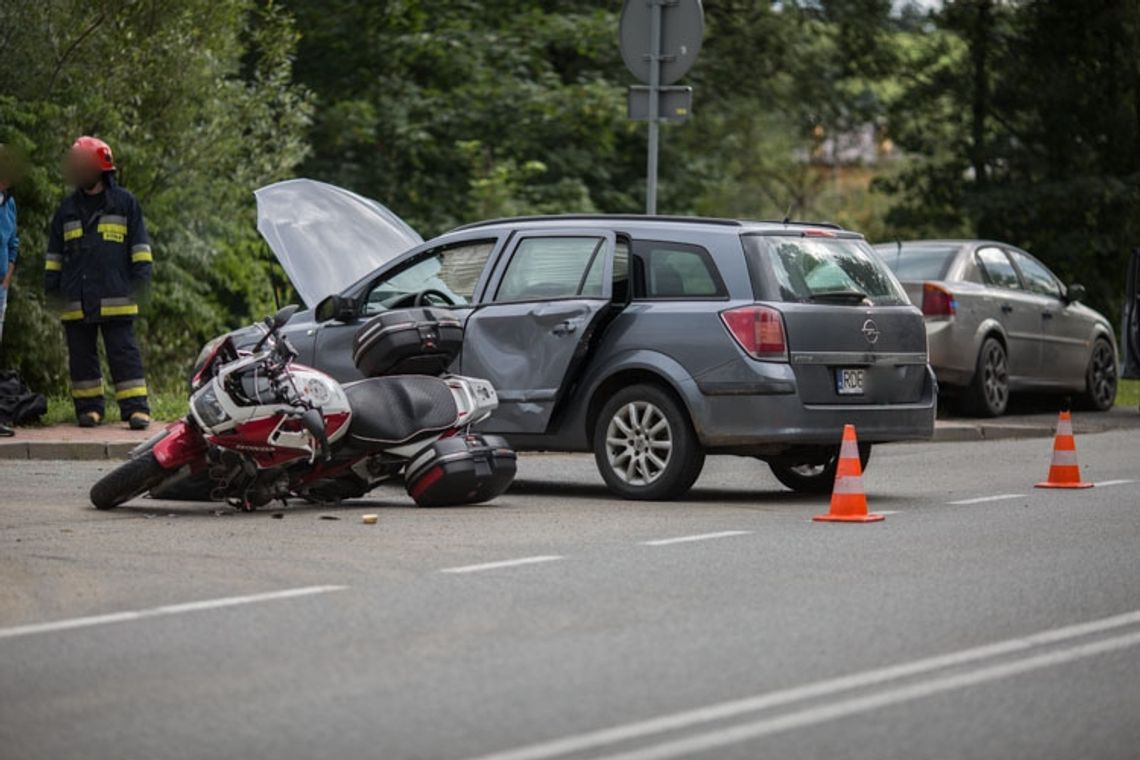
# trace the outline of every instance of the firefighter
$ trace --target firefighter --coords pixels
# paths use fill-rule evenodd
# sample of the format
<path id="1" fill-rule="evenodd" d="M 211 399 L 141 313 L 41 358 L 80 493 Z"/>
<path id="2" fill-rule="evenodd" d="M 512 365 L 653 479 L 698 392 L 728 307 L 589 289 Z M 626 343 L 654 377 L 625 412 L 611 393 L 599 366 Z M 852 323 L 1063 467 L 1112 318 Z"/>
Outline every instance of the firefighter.
<path id="1" fill-rule="evenodd" d="M 150 423 L 147 390 L 140 351 L 132 331 L 139 310 L 138 299 L 143 295 L 151 276 L 152 254 L 140 204 L 133 195 L 116 184 L 112 149 L 100 139 L 83 135 L 74 142 L 64 161 L 65 180 L 76 190 L 62 202 L 52 221 L 45 267 L 45 291 L 58 302 L 68 345 L 71 390 L 79 427 L 95 427 L 103 421 L 105 394 L 97 341 L 101 331 L 122 420 L 135 430 L 146 429 Z"/>

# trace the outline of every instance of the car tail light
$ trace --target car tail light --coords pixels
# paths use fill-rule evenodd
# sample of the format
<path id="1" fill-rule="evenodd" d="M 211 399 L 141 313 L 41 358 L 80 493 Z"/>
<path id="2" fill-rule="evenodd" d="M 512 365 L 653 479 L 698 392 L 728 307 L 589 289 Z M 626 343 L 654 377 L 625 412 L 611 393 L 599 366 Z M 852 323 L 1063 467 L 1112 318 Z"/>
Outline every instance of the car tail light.
<path id="1" fill-rule="evenodd" d="M 752 305 L 726 311 L 721 313 L 721 318 L 728 330 L 741 347 L 753 358 L 770 361 L 787 361 L 788 353 L 785 329 L 781 313 L 773 308 L 760 305 Z"/>
<path id="2" fill-rule="evenodd" d="M 950 292 L 938 285 L 929 282 L 923 284 L 923 292 L 922 313 L 927 317 L 947 319 L 955 315 L 957 308 L 957 301 Z"/>
<path id="3" fill-rule="evenodd" d="M 826 238 L 836 238 L 837 234 L 829 230 L 812 228 L 805 230 L 803 234 L 805 237 Z"/>

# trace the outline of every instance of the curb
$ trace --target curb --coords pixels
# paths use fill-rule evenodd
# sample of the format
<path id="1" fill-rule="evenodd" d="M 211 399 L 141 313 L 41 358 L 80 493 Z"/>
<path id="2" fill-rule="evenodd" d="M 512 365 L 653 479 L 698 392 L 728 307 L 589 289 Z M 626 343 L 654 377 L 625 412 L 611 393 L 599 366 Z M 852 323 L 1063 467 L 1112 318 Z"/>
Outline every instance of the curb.
<path id="1" fill-rule="evenodd" d="M 936 426 L 935 433 L 931 440 L 935 442 L 960 442 L 990 440 L 1045 438 L 1053 436 L 1055 428 L 1051 425 L 981 424 L 955 423 L 943 423 Z M 1102 432 L 1102 430 L 1089 431 L 1083 433 Z"/>
<path id="2" fill-rule="evenodd" d="M 0 460 L 57 460 L 86 461 L 124 459 L 138 443 L 128 442 L 108 443 L 98 442 L 9 441 L 0 444 Z"/>
<path id="3" fill-rule="evenodd" d="M 15 440 L 0 442 L 0 460 L 54 460 L 91 461 L 124 459 L 137 444 L 136 442 L 54 441 L 21 441 Z M 931 442 L 966 442 L 971 441 L 1043 438 L 1051 437 L 1054 431 L 1052 425 L 938 423 Z M 1102 431 L 1097 430 L 1079 431 L 1085 434 Z"/>

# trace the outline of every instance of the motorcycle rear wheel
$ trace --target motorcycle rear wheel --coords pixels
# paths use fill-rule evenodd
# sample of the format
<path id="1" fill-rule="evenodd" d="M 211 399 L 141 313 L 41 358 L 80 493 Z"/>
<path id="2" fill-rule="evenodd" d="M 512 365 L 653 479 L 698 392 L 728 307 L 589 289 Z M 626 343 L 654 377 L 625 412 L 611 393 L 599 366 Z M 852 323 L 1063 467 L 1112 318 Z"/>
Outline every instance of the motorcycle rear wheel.
<path id="1" fill-rule="evenodd" d="M 127 461 L 109 472 L 92 487 L 89 496 L 92 503 L 97 509 L 106 510 L 120 505 L 159 485 L 168 473 L 158 462 L 153 453 L 148 452 Z"/>

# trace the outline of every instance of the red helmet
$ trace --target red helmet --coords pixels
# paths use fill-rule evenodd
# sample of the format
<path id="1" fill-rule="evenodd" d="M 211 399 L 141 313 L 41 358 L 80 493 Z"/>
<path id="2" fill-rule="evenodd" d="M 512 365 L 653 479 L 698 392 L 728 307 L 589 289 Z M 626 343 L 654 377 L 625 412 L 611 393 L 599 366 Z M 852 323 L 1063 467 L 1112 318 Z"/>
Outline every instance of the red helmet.
<path id="1" fill-rule="evenodd" d="M 115 167 L 110 146 L 102 140 L 89 136 L 81 136 L 74 143 L 71 149 L 72 152 L 88 157 L 93 166 L 98 167 L 102 172 L 114 171 Z"/>

